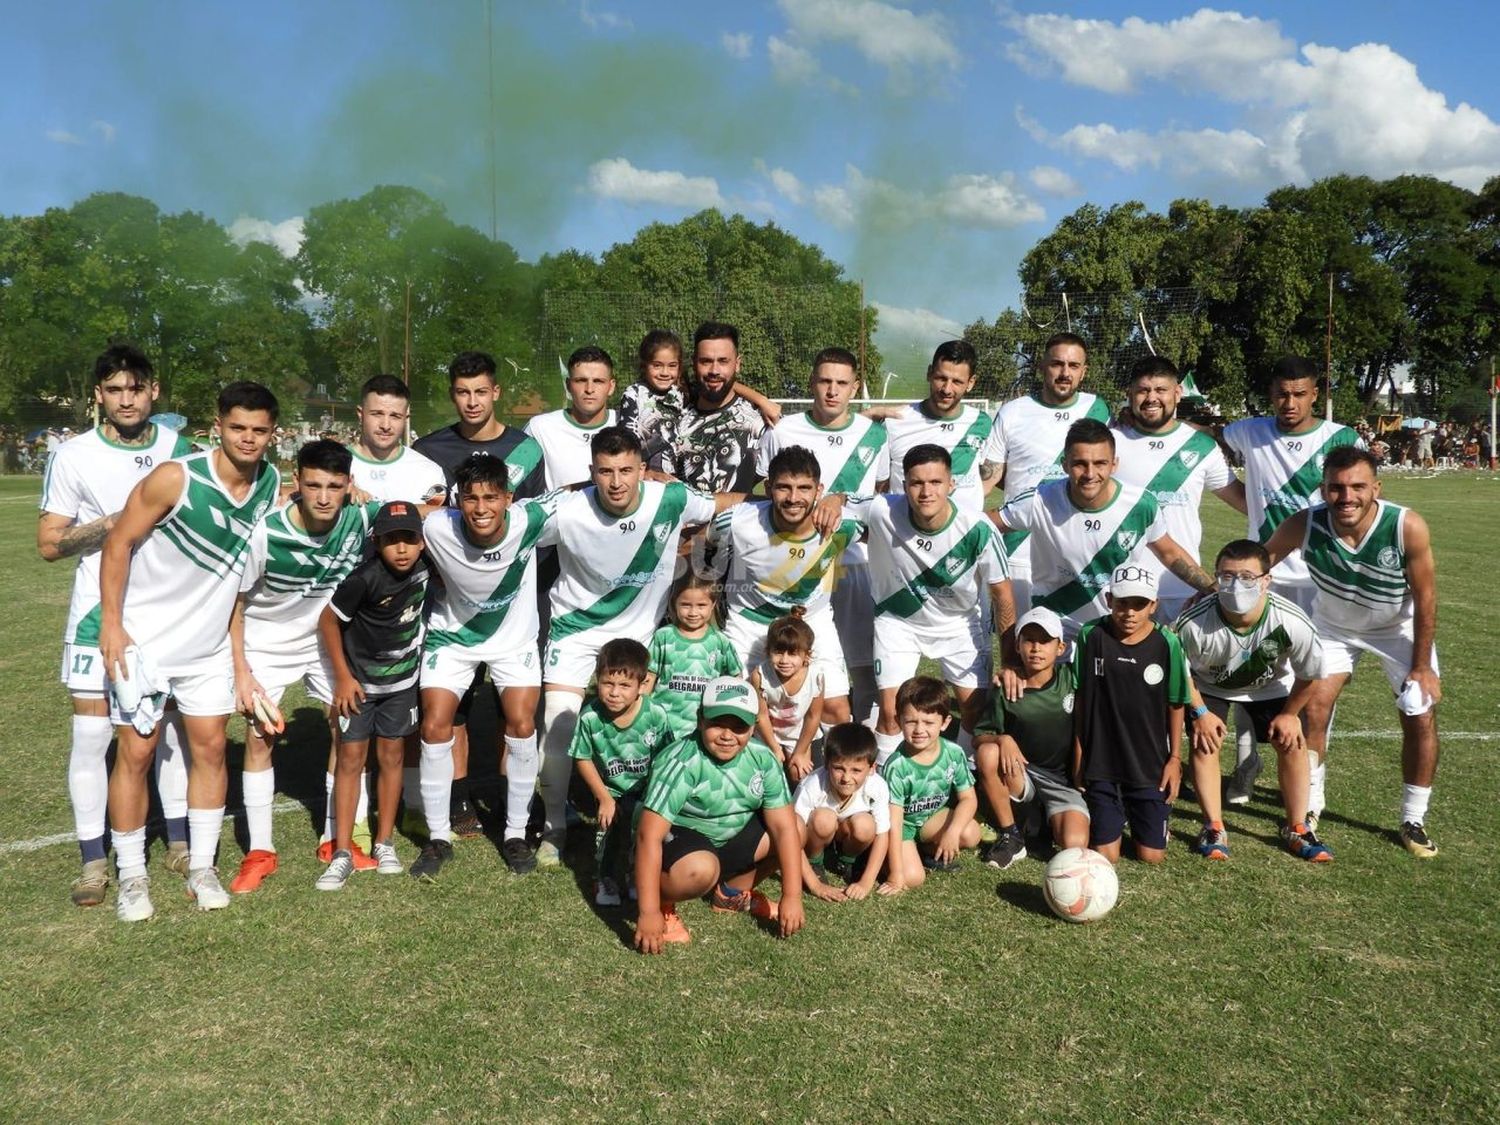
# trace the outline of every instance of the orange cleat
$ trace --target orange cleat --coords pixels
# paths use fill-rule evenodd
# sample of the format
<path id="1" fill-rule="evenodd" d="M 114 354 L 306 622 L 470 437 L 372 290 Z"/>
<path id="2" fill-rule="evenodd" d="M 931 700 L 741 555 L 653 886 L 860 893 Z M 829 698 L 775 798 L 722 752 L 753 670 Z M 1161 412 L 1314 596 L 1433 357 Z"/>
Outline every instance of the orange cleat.
<path id="1" fill-rule="evenodd" d="M 746 912 L 759 919 L 767 921 L 776 920 L 779 912 L 778 904 L 762 893 L 754 890 L 744 891 L 732 896 L 724 896 L 717 886 L 712 893 L 711 900 L 712 909 L 716 912 L 725 913 Z"/>
<path id="2" fill-rule="evenodd" d="M 662 939 L 664 943 L 686 944 L 691 942 L 692 938 L 691 933 L 682 921 L 674 907 L 669 908 L 664 905 L 663 914 L 664 925 Z"/>
<path id="3" fill-rule="evenodd" d="M 238 894 L 247 894 L 259 889 L 266 878 L 277 871 L 279 863 L 277 852 L 257 849 L 247 853 L 230 885 L 231 892 Z"/>
<path id="4" fill-rule="evenodd" d="M 373 870 L 378 867 L 378 862 L 356 843 L 351 845 L 351 854 L 353 861 L 353 870 L 358 871 Z M 320 842 L 317 852 L 317 857 L 320 862 L 328 863 L 332 861 L 335 851 L 334 840 Z"/>

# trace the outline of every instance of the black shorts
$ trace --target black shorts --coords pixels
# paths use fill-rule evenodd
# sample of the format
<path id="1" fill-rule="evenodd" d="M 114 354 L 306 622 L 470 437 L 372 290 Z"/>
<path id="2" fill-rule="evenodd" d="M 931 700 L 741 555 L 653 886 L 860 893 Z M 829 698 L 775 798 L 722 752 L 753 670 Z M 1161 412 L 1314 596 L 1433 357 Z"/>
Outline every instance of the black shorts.
<path id="1" fill-rule="evenodd" d="M 418 725 L 418 687 L 414 684 L 395 693 L 367 697 L 361 705 L 359 713 L 338 720 L 341 743 L 366 742 L 373 737 L 390 739 L 403 738 L 415 731 Z"/>
<path id="2" fill-rule="evenodd" d="M 1121 839 L 1127 820 L 1136 846 L 1160 850 L 1166 849 L 1170 808 L 1166 790 L 1149 787 L 1122 786 L 1112 781 L 1089 781 L 1084 792 L 1084 799 L 1090 815 L 1090 847 L 1111 844 Z"/>
<path id="3" fill-rule="evenodd" d="M 1230 709 L 1236 706 L 1242 706 L 1251 717 L 1256 742 L 1262 744 L 1270 743 L 1270 723 L 1284 710 L 1288 697 L 1284 696 L 1265 700 L 1238 702 L 1211 695 L 1205 692 L 1202 697 L 1204 705 L 1216 716 L 1227 722 Z"/>
<path id="4" fill-rule="evenodd" d="M 694 852 L 705 851 L 713 853 L 719 861 L 721 882 L 749 871 L 756 865 L 755 856 L 761 841 L 768 834 L 760 815 L 751 818 L 739 833 L 721 846 L 717 846 L 705 836 L 695 830 L 673 825 L 662 843 L 662 868 L 665 873 L 681 859 Z"/>

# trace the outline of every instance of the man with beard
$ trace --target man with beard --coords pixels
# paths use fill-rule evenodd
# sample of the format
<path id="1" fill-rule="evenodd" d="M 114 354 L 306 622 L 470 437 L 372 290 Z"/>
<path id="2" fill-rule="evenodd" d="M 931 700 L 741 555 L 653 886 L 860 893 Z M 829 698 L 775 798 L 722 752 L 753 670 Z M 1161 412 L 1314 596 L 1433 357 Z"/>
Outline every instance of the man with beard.
<path id="1" fill-rule="evenodd" d="M 679 479 L 693 489 L 708 493 L 748 492 L 755 483 L 755 450 L 766 424 L 755 407 L 742 396 L 734 394 L 741 363 L 738 329 L 733 325 L 706 321 L 695 331 L 693 360 L 695 380 L 693 397 L 666 430 L 666 447 L 653 459 L 651 467 Z"/>

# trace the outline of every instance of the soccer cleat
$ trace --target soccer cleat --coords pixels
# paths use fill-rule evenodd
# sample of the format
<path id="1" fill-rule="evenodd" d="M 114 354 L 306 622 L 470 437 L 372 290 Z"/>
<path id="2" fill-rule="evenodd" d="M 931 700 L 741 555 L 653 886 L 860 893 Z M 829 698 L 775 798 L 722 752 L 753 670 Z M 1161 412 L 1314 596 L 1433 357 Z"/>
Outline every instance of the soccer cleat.
<path id="1" fill-rule="evenodd" d="M 1405 847 L 1413 856 L 1423 859 L 1433 858 L 1438 854 L 1438 850 L 1427 834 L 1423 825 L 1419 822 L 1407 821 L 1400 826 L 1400 837 Z"/>
<path id="2" fill-rule="evenodd" d="M 206 911 L 226 908 L 230 904 L 231 898 L 220 882 L 216 868 L 206 867 L 189 872 L 186 884 L 188 894 L 196 903 L 199 910 Z"/>
<path id="3" fill-rule="evenodd" d="M 154 913 L 154 907 L 149 894 L 149 880 L 146 875 L 122 880 L 119 885 L 117 899 L 117 918 L 124 922 L 142 921 L 151 918 Z"/>
<path id="4" fill-rule="evenodd" d="M 1226 830 L 1205 823 L 1197 839 L 1196 849 L 1206 860 L 1229 860 L 1230 852 Z"/>
<path id="5" fill-rule="evenodd" d="M 378 875 L 401 874 L 404 868 L 391 841 L 384 841 L 375 844 L 373 848 L 373 858 L 376 865 L 375 869 Z"/>
<path id="6" fill-rule="evenodd" d="M 562 865 L 562 849 L 565 843 L 565 834 L 561 832 L 552 832 L 544 835 L 536 851 L 536 865 L 543 868 L 554 868 Z"/>
<path id="7" fill-rule="evenodd" d="M 166 869 L 170 872 L 185 878 L 189 873 L 190 856 L 187 843 L 183 841 L 169 843 L 164 862 Z"/>
<path id="8" fill-rule="evenodd" d="M 418 858 L 409 869 L 409 873 L 416 879 L 435 880 L 441 869 L 453 857 L 453 848 L 451 842 L 444 840 L 431 840 L 423 848 Z"/>
<path id="9" fill-rule="evenodd" d="M 746 912 L 759 919 L 768 921 L 777 919 L 779 912 L 778 904 L 759 891 L 751 890 L 739 892 L 731 896 L 724 895 L 719 887 L 715 887 L 711 894 L 711 903 L 713 911 L 721 913 Z"/>
<path id="10" fill-rule="evenodd" d="M 1315 832 L 1318 826 L 1323 810 L 1307 809 L 1304 823 L 1309 831 Z"/>
<path id="11" fill-rule="evenodd" d="M 1242 805 L 1250 802 L 1255 782 L 1264 767 L 1257 750 L 1252 750 L 1251 754 L 1233 770 L 1225 790 L 1225 800 L 1227 804 Z"/>
<path id="12" fill-rule="evenodd" d="M 236 894 L 250 893 L 258 889 L 266 878 L 278 869 L 279 862 L 277 853 L 273 851 L 257 849 L 246 854 L 235 877 L 231 880 L 230 891 Z"/>
<path id="13" fill-rule="evenodd" d="M 484 828 L 472 806 L 467 800 L 453 806 L 451 814 L 451 829 L 454 836 L 460 838 L 474 838 L 484 835 Z"/>
<path id="14" fill-rule="evenodd" d="M 361 819 L 355 822 L 351 834 L 351 839 L 356 846 L 368 852 L 372 842 L 368 819 Z"/>
<path id="15" fill-rule="evenodd" d="M 595 884 L 594 899 L 595 905 L 603 907 L 617 907 L 621 905 L 621 896 L 619 888 L 614 879 L 606 876 L 599 879 Z"/>
<path id="16" fill-rule="evenodd" d="M 670 908 L 664 903 L 663 908 L 663 929 L 662 942 L 668 944 L 686 944 L 691 942 L 692 937 L 691 933 L 682 921 L 674 908 Z"/>
<path id="17" fill-rule="evenodd" d="M 503 841 L 500 849 L 502 858 L 508 868 L 517 875 L 523 875 L 535 870 L 538 864 L 537 852 L 533 850 L 523 837 L 511 837 Z"/>
<path id="18" fill-rule="evenodd" d="M 352 854 L 348 851 L 338 850 L 334 855 L 328 866 L 315 883 L 315 889 L 322 891 L 337 891 L 343 889 L 354 870 Z"/>
<path id="19" fill-rule="evenodd" d="M 106 859 L 90 860 L 83 864 L 81 873 L 73 882 L 71 888 L 71 901 L 76 905 L 82 907 L 100 906 L 105 900 L 107 888 L 109 883 L 108 864 Z"/>
<path id="20" fill-rule="evenodd" d="M 1319 840 L 1310 826 L 1305 822 L 1298 825 L 1283 825 L 1281 829 L 1281 837 L 1288 851 L 1299 858 L 1316 863 L 1331 862 L 1334 858 L 1330 849 Z"/>
<path id="21" fill-rule="evenodd" d="M 983 849 L 981 854 L 984 863 L 993 868 L 1003 870 L 1008 868 L 1028 854 L 1020 829 L 1013 826 L 1001 830 L 994 842 Z"/>

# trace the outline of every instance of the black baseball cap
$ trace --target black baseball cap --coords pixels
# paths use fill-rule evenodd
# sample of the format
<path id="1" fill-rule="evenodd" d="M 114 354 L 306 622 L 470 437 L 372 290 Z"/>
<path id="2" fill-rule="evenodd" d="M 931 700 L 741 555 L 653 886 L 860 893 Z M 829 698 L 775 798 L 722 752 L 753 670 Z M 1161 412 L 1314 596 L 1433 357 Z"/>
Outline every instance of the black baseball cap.
<path id="1" fill-rule="evenodd" d="M 377 537 L 397 532 L 410 531 L 421 537 L 423 530 L 423 522 L 416 505 L 406 501 L 392 501 L 385 504 L 378 512 L 374 520 L 373 533 Z"/>

